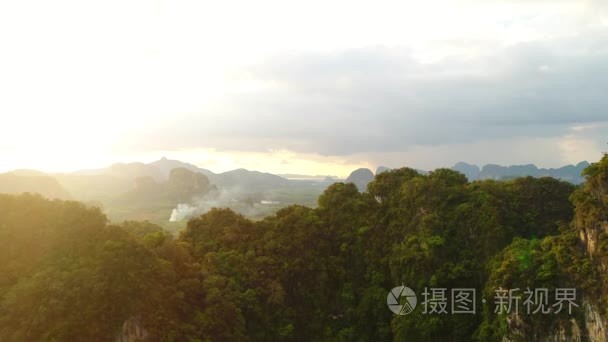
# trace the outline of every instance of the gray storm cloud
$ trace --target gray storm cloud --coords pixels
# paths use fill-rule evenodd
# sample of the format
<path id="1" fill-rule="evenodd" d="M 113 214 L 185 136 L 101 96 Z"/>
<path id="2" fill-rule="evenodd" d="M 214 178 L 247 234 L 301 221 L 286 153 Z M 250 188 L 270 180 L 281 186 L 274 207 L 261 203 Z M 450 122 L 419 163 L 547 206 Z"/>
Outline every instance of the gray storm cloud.
<path id="1" fill-rule="evenodd" d="M 170 123 L 154 134 L 172 133 L 160 140 L 164 145 L 177 148 L 207 146 L 221 150 L 260 151 L 282 148 L 298 152 L 311 152 L 326 155 L 406 151 L 412 147 L 471 143 L 493 139 L 552 138 L 567 135 L 575 125 L 596 123 L 603 131 L 596 134 L 598 146 L 605 133 L 608 103 L 608 33 L 604 30 L 587 30 L 584 35 L 535 41 L 495 49 L 481 56 L 465 57 L 447 57 L 431 63 L 419 62 L 407 49 L 378 47 L 354 49 L 331 54 L 293 54 L 279 55 L 260 64 L 241 70 L 247 79 L 274 86 L 267 88 L 234 94 L 208 111 L 191 115 L 187 120 Z"/>

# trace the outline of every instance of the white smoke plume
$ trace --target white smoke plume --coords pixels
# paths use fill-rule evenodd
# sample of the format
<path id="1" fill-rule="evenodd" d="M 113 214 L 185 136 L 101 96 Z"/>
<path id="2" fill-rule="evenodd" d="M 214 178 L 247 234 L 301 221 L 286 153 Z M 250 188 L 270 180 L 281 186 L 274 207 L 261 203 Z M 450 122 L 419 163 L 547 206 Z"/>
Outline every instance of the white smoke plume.
<path id="1" fill-rule="evenodd" d="M 180 203 L 172 212 L 169 221 L 173 222 L 185 220 L 204 214 L 212 208 L 229 208 L 248 217 L 259 217 L 270 214 L 272 211 L 270 207 L 280 205 L 279 201 L 268 200 L 264 198 L 264 194 L 247 192 L 240 188 L 234 187 L 235 188 L 223 189 L 214 193 L 195 199 L 190 203 Z"/>
<path id="2" fill-rule="evenodd" d="M 195 216 L 198 211 L 199 208 L 186 203 L 179 203 L 176 208 L 174 208 L 171 214 L 169 221 L 174 222 L 180 221 L 191 217 Z"/>

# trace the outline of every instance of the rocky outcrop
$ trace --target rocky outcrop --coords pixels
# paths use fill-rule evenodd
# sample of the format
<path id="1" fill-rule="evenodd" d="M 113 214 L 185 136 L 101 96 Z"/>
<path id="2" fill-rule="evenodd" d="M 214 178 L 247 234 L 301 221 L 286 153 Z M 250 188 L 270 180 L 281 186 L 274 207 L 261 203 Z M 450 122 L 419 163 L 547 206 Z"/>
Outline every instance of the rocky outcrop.
<path id="1" fill-rule="evenodd" d="M 117 337 L 115 341 L 118 342 L 143 342 L 148 340 L 149 334 L 147 330 L 143 326 L 140 317 L 132 317 L 124 322 L 120 333 Z"/>
<path id="2" fill-rule="evenodd" d="M 368 184 L 374 179 L 374 175 L 371 170 L 365 168 L 361 168 L 354 171 L 350 174 L 346 180 L 346 183 L 352 183 L 356 185 L 360 192 L 362 192 L 366 190 Z"/>
<path id="3" fill-rule="evenodd" d="M 581 173 L 590 164 L 584 160 L 576 165 L 569 165 L 558 168 L 539 168 L 534 164 L 505 166 L 494 164 L 488 164 L 480 168 L 476 165 L 460 162 L 456 163 L 451 169 L 462 173 L 466 175 L 469 181 L 480 179 L 491 179 L 502 180 L 530 176 L 538 178 L 547 176 L 566 181 L 575 184 L 580 184 L 585 180 Z"/>
<path id="4" fill-rule="evenodd" d="M 575 207 L 575 216 L 572 224 L 578 231 L 582 247 L 586 250 L 582 258 L 589 258 L 585 262 L 585 267 L 571 269 L 573 280 L 575 276 L 589 278 L 588 283 L 575 285 L 587 293 L 582 298 L 581 304 L 576 315 L 567 320 L 558 318 L 553 322 L 549 317 L 547 323 L 553 327 L 541 326 L 533 327 L 525 324 L 522 320 L 515 316 L 507 319 L 508 331 L 505 341 L 531 340 L 538 341 L 593 341 L 608 342 L 606 306 L 607 302 L 608 286 L 605 275 L 608 268 L 608 155 L 604 155 L 601 161 L 593 164 L 582 172 L 586 177 L 586 183 L 574 192 L 571 199 Z M 537 336 L 543 329 L 550 329 L 542 334 L 547 336 Z M 597 272 L 597 277 L 591 274 Z M 576 166 L 583 167 L 584 163 Z M 581 271 L 585 273 L 576 274 Z"/>
<path id="5" fill-rule="evenodd" d="M 565 323 L 558 325 L 553 334 L 542 341 L 546 342 L 560 342 L 564 341 L 578 342 L 582 341 L 582 333 L 578 324 L 573 318 Z"/>
<path id="6" fill-rule="evenodd" d="M 608 335 L 606 329 L 606 321 L 601 314 L 597 306 L 586 299 L 582 301 L 583 315 L 583 321 L 578 321 L 573 318 L 566 321 L 559 321 L 549 332 L 541 333 L 530 327 L 525 323 L 519 315 L 514 314 L 508 317 L 506 321 L 508 326 L 508 335 L 503 337 L 502 342 L 529 341 L 556 342 L 577 342 L 581 341 L 608 342 Z"/>
<path id="7" fill-rule="evenodd" d="M 201 193 L 208 192 L 210 185 L 209 179 L 201 173 L 192 171 L 185 168 L 177 168 L 172 170 L 171 170 L 168 182 L 167 181 L 168 190 L 172 193 L 182 194 Z"/>
<path id="8" fill-rule="evenodd" d="M 604 235 L 608 234 L 608 222 L 604 222 L 596 226 L 598 227 L 585 227 L 580 230 L 580 237 L 581 241 L 586 245 L 587 250 L 592 257 L 596 255 L 598 251 L 598 245 L 601 239 Z"/>
<path id="9" fill-rule="evenodd" d="M 600 313 L 597 307 L 591 304 L 586 300 L 583 305 L 585 310 L 585 325 L 584 327 L 589 341 L 593 341 L 604 342 L 608 341 L 608 332 L 606 329 L 607 324 L 606 320 Z"/>
<path id="10" fill-rule="evenodd" d="M 471 181 L 475 180 L 479 178 L 480 168 L 476 165 L 470 164 L 463 162 L 458 162 L 450 169 L 460 172 L 466 176 L 469 181 Z"/>

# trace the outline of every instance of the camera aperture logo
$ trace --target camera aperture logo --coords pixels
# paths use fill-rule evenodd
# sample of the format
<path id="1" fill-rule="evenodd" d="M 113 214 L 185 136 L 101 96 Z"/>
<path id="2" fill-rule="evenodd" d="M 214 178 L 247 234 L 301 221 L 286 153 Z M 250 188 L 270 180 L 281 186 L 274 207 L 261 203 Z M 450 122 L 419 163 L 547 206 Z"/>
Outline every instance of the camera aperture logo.
<path id="1" fill-rule="evenodd" d="M 412 312 L 415 308 L 417 304 L 417 299 L 416 295 L 414 291 L 408 287 L 403 285 L 394 288 L 388 293 L 387 300 L 387 304 L 389 309 L 394 313 L 398 315 L 406 315 Z"/>

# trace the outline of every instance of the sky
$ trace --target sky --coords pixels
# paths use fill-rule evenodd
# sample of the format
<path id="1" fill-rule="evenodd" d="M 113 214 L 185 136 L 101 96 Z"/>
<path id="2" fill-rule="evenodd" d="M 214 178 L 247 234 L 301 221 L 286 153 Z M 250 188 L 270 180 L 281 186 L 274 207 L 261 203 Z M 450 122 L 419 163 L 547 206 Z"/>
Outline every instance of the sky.
<path id="1" fill-rule="evenodd" d="M 101 167 L 117 162 L 148 162 L 164 157 L 186 161 L 216 172 L 239 168 L 279 173 L 347 175 L 357 167 L 408 166 L 424 169 L 448 167 L 459 161 L 480 164 L 534 164 L 544 167 L 557 167 L 585 160 L 596 161 L 608 147 L 608 1 L 521 0 L 385 1 L 82 1 L 0 1 L 0 171 L 26 167 L 52 172 Z"/>

